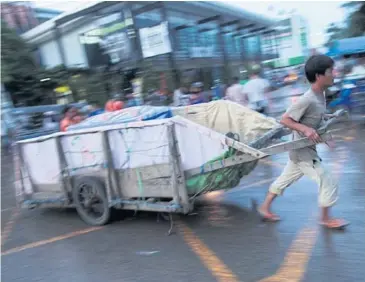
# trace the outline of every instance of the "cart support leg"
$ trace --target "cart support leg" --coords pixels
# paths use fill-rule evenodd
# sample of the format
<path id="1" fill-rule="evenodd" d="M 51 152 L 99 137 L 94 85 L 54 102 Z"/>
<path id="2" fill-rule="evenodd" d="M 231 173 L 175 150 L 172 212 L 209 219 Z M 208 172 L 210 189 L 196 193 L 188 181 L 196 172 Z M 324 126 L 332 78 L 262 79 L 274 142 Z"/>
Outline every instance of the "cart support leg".
<path id="1" fill-rule="evenodd" d="M 185 176 L 181 164 L 181 159 L 176 136 L 175 131 L 175 126 L 172 122 L 168 127 L 169 133 L 169 146 L 171 157 L 171 162 L 173 166 L 173 172 L 172 183 L 174 192 L 178 198 L 178 204 L 182 204 L 184 211 L 184 215 L 191 211 L 191 206 L 187 192 L 185 181 Z"/>
<path id="2" fill-rule="evenodd" d="M 168 231 L 167 235 L 169 236 L 171 235 L 173 230 L 174 224 L 172 213 L 169 213 L 170 228 Z"/>
<path id="3" fill-rule="evenodd" d="M 56 137 L 56 144 L 57 152 L 59 160 L 59 165 L 61 169 L 61 173 L 59 177 L 63 192 L 67 202 L 67 204 L 69 204 L 71 200 L 70 198 L 70 194 L 68 194 L 72 192 L 72 186 L 71 179 L 68 167 L 67 161 L 65 157 L 65 154 L 63 149 L 61 137 L 60 136 Z"/>

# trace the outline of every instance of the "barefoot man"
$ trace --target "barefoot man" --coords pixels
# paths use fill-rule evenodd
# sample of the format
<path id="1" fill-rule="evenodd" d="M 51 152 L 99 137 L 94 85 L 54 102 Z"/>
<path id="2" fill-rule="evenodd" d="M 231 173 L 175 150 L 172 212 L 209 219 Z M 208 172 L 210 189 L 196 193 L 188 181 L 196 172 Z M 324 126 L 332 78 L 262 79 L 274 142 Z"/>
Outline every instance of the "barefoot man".
<path id="1" fill-rule="evenodd" d="M 324 167 L 321 158 L 317 155 L 316 145 L 294 150 L 289 152 L 289 160 L 281 175 L 277 179 L 271 186 L 264 202 L 259 209 L 260 214 L 267 220 L 276 221 L 280 219 L 278 216 L 271 212 L 271 206 L 273 201 L 278 195 L 282 195 L 285 189 L 305 175 L 315 181 L 319 187 L 318 203 L 321 211 L 320 223 L 326 227 L 331 228 L 337 228 L 346 225 L 345 220 L 332 218 L 329 212 L 330 208 L 336 203 L 337 199 L 338 184 L 331 175 Z M 333 70 L 334 62 L 331 58 L 324 55 L 314 55 L 307 60 L 305 67 L 305 72 L 307 80 L 311 83 L 310 88 L 296 103 L 292 104 L 282 118 L 281 123 L 285 126 L 293 130 L 293 138 L 294 140 L 306 137 L 317 143 L 321 142 L 320 137 L 316 131 L 321 125 L 322 121 L 326 118 L 325 113 L 326 107 L 324 91 L 333 84 Z"/>

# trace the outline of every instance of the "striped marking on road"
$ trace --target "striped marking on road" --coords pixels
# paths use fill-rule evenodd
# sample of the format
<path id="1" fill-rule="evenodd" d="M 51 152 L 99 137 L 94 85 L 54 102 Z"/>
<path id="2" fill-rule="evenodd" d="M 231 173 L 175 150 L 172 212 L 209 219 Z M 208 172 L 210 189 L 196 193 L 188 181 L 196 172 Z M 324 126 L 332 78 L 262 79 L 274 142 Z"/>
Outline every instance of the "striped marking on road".
<path id="1" fill-rule="evenodd" d="M 59 236 L 54 237 L 49 239 L 39 241 L 31 243 L 21 246 L 10 249 L 2 252 L 1 255 L 4 256 L 16 253 L 30 249 L 31 249 L 45 245 L 59 241 L 82 235 L 103 229 L 103 227 L 92 227 L 90 228 L 89 228 L 73 232 Z"/>
<path id="2" fill-rule="evenodd" d="M 260 280 L 260 282 L 281 282 L 288 281 L 292 282 L 301 281 L 306 271 L 306 267 L 308 263 L 311 254 L 317 239 L 318 232 L 318 228 L 307 227 L 300 231 L 296 238 L 290 247 L 279 270 L 274 275 L 264 279 Z"/>
<path id="3" fill-rule="evenodd" d="M 17 208 L 15 208 L 12 212 L 9 220 L 6 224 L 4 230 L 1 234 L 1 246 L 3 246 L 11 234 L 16 221 L 16 220 L 20 214 L 20 210 Z"/>
<path id="4" fill-rule="evenodd" d="M 184 240 L 194 253 L 198 256 L 201 261 L 210 272 L 215 279 L 220 282 L 236 282 L 240 281 L 237 276 L 233 272 L 233 271 L 229 269 L 207 245 L 196 236 L 193 230 L 188 227 L 185 223 L 179 221 L 177 225 L 178 225 L 179 230 L 182 235 Z"/>
<path id="5" fill-rule="evenodd" d="M 267 278 L 261 280 L 258 282 L 282 282 L 286 281 L 295 282 L 300 282 L 303 278 L 306 271 L 308 262 L 313 249 L 317 239 L 318 233 L 318 227 L 313 225 L 316 225 L 313 215 L 310 221 L 310 227 L 306 227 L 300 231 L 296 238 L 289 249 L 278 271 L 273 275 Z M 338 161 L 334 163 L 337 173 L 336 172 L 338 179 L 344 171 L 343 169 L 346 162 Z M 344 151 L 343 160 L 348 161 L 348 151 Z"/>

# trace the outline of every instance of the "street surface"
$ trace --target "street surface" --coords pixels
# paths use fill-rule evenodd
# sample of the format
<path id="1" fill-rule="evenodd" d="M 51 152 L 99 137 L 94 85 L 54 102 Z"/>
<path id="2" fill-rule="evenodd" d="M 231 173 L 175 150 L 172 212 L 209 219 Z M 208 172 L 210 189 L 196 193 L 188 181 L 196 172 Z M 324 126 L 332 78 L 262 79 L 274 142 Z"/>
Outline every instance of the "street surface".
<path id="1" fill-rule="evenodd" d="M 243 179 L 239 187 L 225 192 L 213 192 L 200 199 L 194 215 L 174 217 L 174 234 L 166 236 L 169 226 L 168 222 L 162 220 L 158 221 L 155 213 L 126 214 L 121 212 L 110 225 L 98 228 L 88 226 L 80 220 L 76 212 L 71 209 L 50 209 L 18 210 L 15 205 L 12 182 L 13 170 L 10 155 L 2 151 L 1 199 L 2 231 L 2 281 L 55 281 L 89 282 L 112 281 L 132 282 L 191 281 L 207 282 L 212 281 L 300 281 L 315 282 L 327 281 L 340 282 L 363 281 L 365 274 L 365 179 L 365 124 L 343 123 L 344 130 L 335 133 L 335 148 L 332 152 L 326 145 L 320 145 L 319 149 L 322 157 L 340 183 L 340 198 L 334 212 L 337 216 L 343 217 L 352 223 L 345 231 L 328 231 L 317 225 L 317 193 L 315 184 L 305 177 L 289 188 L 284 195 L 275 202 L 274 209 L 283 219 L 277 223 L 265 223 L 260 220 L 254 208 L 263 200 L 268 187 L 280 173 L 287 159 L 287 153 L 263 160 L 251 174 Z"/>

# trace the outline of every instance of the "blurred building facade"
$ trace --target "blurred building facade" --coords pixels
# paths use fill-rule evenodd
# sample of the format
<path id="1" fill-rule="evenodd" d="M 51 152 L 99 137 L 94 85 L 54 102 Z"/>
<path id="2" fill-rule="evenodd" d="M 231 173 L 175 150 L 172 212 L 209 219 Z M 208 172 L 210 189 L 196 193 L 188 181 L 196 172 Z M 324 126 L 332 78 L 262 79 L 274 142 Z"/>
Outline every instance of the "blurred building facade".
<path id="1" fill-rule="evenodd" d="M 267 37 L 272 38 L 274 21 L 253 13 L 217 2 L 194 1 L 190 2 L 165 2 L 161 1 L 129 2 L 110 2 L 106 1 L 86 5 L 80 10 L 64 13 L 36 27 L 22 35 L 27 42 L 37 47 L 43 65 L 48 68 L 63 64 L 67 67 L 94 68 L 110 65 L 117 65 L 121 67 L 131 67 L 142 60 L 152 65 L 154 69 L 161 70 L 171 69 L 179 73 L 193 69 L 206 69 L 212 76 L 219 77 L 223 67 L 231 66 L 237 70 L 245 63 L 252 61 L 260 61 L 279 57 L 272 41 L 265 49 L 261 48 L 263 40 Z"/>
<path id="2" fill-rule="evenodd" d="M 6 22 L 9 27 L 13 29 L 19 34 L 21 34 L 35 27 L 40 24 L 53 18 L 62 13 L 56 10 L 50 9 L 39 8 L 35 7 L 33 3 L 29 1 L 7 1 L 1 3 L 1 16 L 2 20 Z"/>
<path id="3" fill-rule="evenodd" d="M 276 31 L 275 35 L 274 42 L 278 51 L 279 57 L 278 59 L 272 61 L 276 67 L 292 66 L 304 63 L 305 59 L 310 53 L 309 38 L 309 26 L 307 20 L 303 17 L 296 13 L 294 13 L 287 18 L 282 20 L 277 23 L 275 27 Z"/>
<path id="4" fill-rule="evenodd" d="M 6 137 L 8 133 L 9 128 L 11 128 L 12 124 L 12 118 L 10 112 L 11 110 L 14 106 L 10 98 L 8 93 L 5 89 L 3 84 L 2 83 L 0 84 L 1 90 L 1 138 L 2 140 L 1 145 L 4 145 L 3 141 L 6 140 Z"/>

